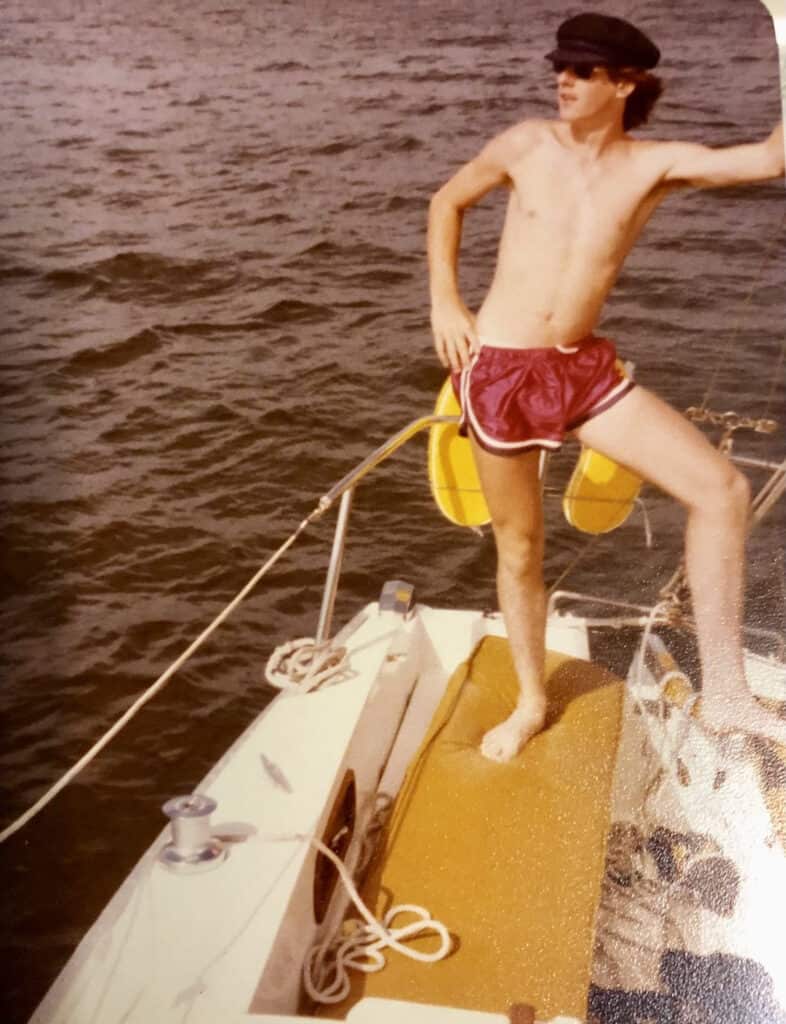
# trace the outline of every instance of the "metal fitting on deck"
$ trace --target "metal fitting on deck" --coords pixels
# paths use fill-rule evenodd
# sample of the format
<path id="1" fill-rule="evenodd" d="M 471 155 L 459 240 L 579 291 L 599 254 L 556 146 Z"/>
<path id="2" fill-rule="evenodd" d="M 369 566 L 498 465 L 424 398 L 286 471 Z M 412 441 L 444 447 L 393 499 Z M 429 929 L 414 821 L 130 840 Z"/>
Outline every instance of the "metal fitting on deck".
<path id="1" fill-rule="evenodd" d="M 192 874 L 208 870 L 218 866 L 228 853 L 226 847 L 219 839 L 211 835 L 210 816 L 217 806 L 216 801 L 202 794 L 195 793 L 170 799 L 163 806 L 163 812 L 171 821 L 172 841 L 163 847 L 158 858 L 164 867 L 177 873 Z"/>

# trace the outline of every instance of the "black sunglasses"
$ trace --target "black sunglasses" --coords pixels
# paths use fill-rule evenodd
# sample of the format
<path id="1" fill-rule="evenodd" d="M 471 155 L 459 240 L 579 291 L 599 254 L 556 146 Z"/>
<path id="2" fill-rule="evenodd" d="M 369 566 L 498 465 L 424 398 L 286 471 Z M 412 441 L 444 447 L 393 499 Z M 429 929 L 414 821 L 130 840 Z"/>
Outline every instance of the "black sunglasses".
<path id="1" fill-rule="evenodd" d="M 567 70 L 572 71 L 576 78 L 587 81 L 591 79 L 596 68 L 601 65 L 589 62 L 571 62 L 555 60 L 552 63 L 555 74 L 559 74 Z"/>

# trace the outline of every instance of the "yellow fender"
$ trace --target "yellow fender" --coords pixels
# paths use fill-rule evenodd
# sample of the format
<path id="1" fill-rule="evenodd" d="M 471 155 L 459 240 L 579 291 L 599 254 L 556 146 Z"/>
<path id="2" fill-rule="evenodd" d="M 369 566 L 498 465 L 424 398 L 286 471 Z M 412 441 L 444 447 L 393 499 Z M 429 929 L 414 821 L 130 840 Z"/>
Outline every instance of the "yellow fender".
<path id="1" fill-rule="evenodd" d="M 630 514 L 643 483 L 642 479 L 631 471 L 591 448 L 583 447 L 563 497 L 563 510 L 568 523 L 580 531 L 592 534 L 599 534 L 612 531 L 622 524 Z"/>
<path id="2" fill-rule="evenodd" d="M 430 427 L 428 446 L 428 475 L 432 493 L 439 510 L 454 524 L 471 527 L 477 527 L 489 523 L 491 518 L 482 491 L 469 439 L 459 436 L 457 423 L 446 423 Z M 460 406 L 454 394 L 450 377 L 441 388 L 434 410 L 435 415 L 460 415 Z"/>

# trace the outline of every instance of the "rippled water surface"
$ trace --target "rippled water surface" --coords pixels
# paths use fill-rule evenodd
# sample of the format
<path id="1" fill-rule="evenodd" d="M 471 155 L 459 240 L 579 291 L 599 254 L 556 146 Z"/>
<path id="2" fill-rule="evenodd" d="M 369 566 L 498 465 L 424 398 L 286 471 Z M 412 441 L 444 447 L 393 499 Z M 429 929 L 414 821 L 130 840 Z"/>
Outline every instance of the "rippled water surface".
<path id="1" fill-rule="evenodd" d="M 521 118 L 553 111 L 553 81 L 542 60 L 563 12 L 534 0 L 310 3 L 118 0 L 6 0 L 0 39 L 0 301 L 2 309 L 3 727 L 0 751 L 6 822 L 26 807 L 95 740 L 221 609 L 339 476 L 404 423 L 429 411 L 443 376 L 430 347 L 424 250 L 425 211 L 431 192 L 491 135 Z M 264 662 L 276 642 L 314 631 L 333 520 L 315 526 L 246 604 L 100 758 L 34 822 L 3 847 L 3 1021 L 24 1020 L 87 925 L 163 823 L 158 806 L 171 794 L 189 789 L 271 696 L 261 681 Z M 674 197 L 659 211 L 621 277 L 602 326 L 638 366 L 638 378 L 681 408 L 707 398 L 712 408 L 783 417 L 783 186 L 775 184 Z M 777 58 L 769 17 L 755 0 L 685 3 L 607 0 L 603 9 L 637 19 L 661 45 L 667 90 L 647 134 L 728 143 L 764 136 L 779 115 Z M 337 617 L 343 621 L 390 577 L 409 578 L 422 602 L 494 607 L 493 543 L 447 525 L 431 504 L 421 442 L 402 452 L 358 492 Z M 569 580 L 573 586 L 650 601 L 680 555 L 682 513 L 654 491 L 647 498 L 656 543 L 646 551 L 640 517 L 585 553 Z M 466 219 L 462 280 L 468 301 L 479 303 L 491 272 L 503 205 L 492 195 Z M 782 569 L 776 523 L 752 539 L 749 608 L 755 620 L 782 626 Z M 583 550 L 552 496 L 549 501 L 548 582 L 554 583 Z M 772 458 L 783 449 L 778 439 L 752 436 L 747 450 Z M 552 485 L 564 482 L 576 454 L 572 446 L 552 463 Z"/>

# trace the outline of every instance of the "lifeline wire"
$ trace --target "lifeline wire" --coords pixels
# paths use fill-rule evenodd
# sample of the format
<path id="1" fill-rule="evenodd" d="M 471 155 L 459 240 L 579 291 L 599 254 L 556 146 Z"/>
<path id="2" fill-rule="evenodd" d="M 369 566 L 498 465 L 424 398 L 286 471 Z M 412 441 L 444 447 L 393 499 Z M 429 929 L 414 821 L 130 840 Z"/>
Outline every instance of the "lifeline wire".
<path id="1" fill-rule="evenodd" d="M 323 502 L 302 522 L 293 533 L 256 573 L 236 596 L 213 621 L 181 655 L 134 703 L 108 731 L 33 805 L 0 833 L 0 843 L 4 842 L 36 815 L 75 777 L 89 764 L 114 737 L 163 687 L 175 673 L 234 610 L 297 539 L 303 531 L 323 513 L 327 507 Z"/>

